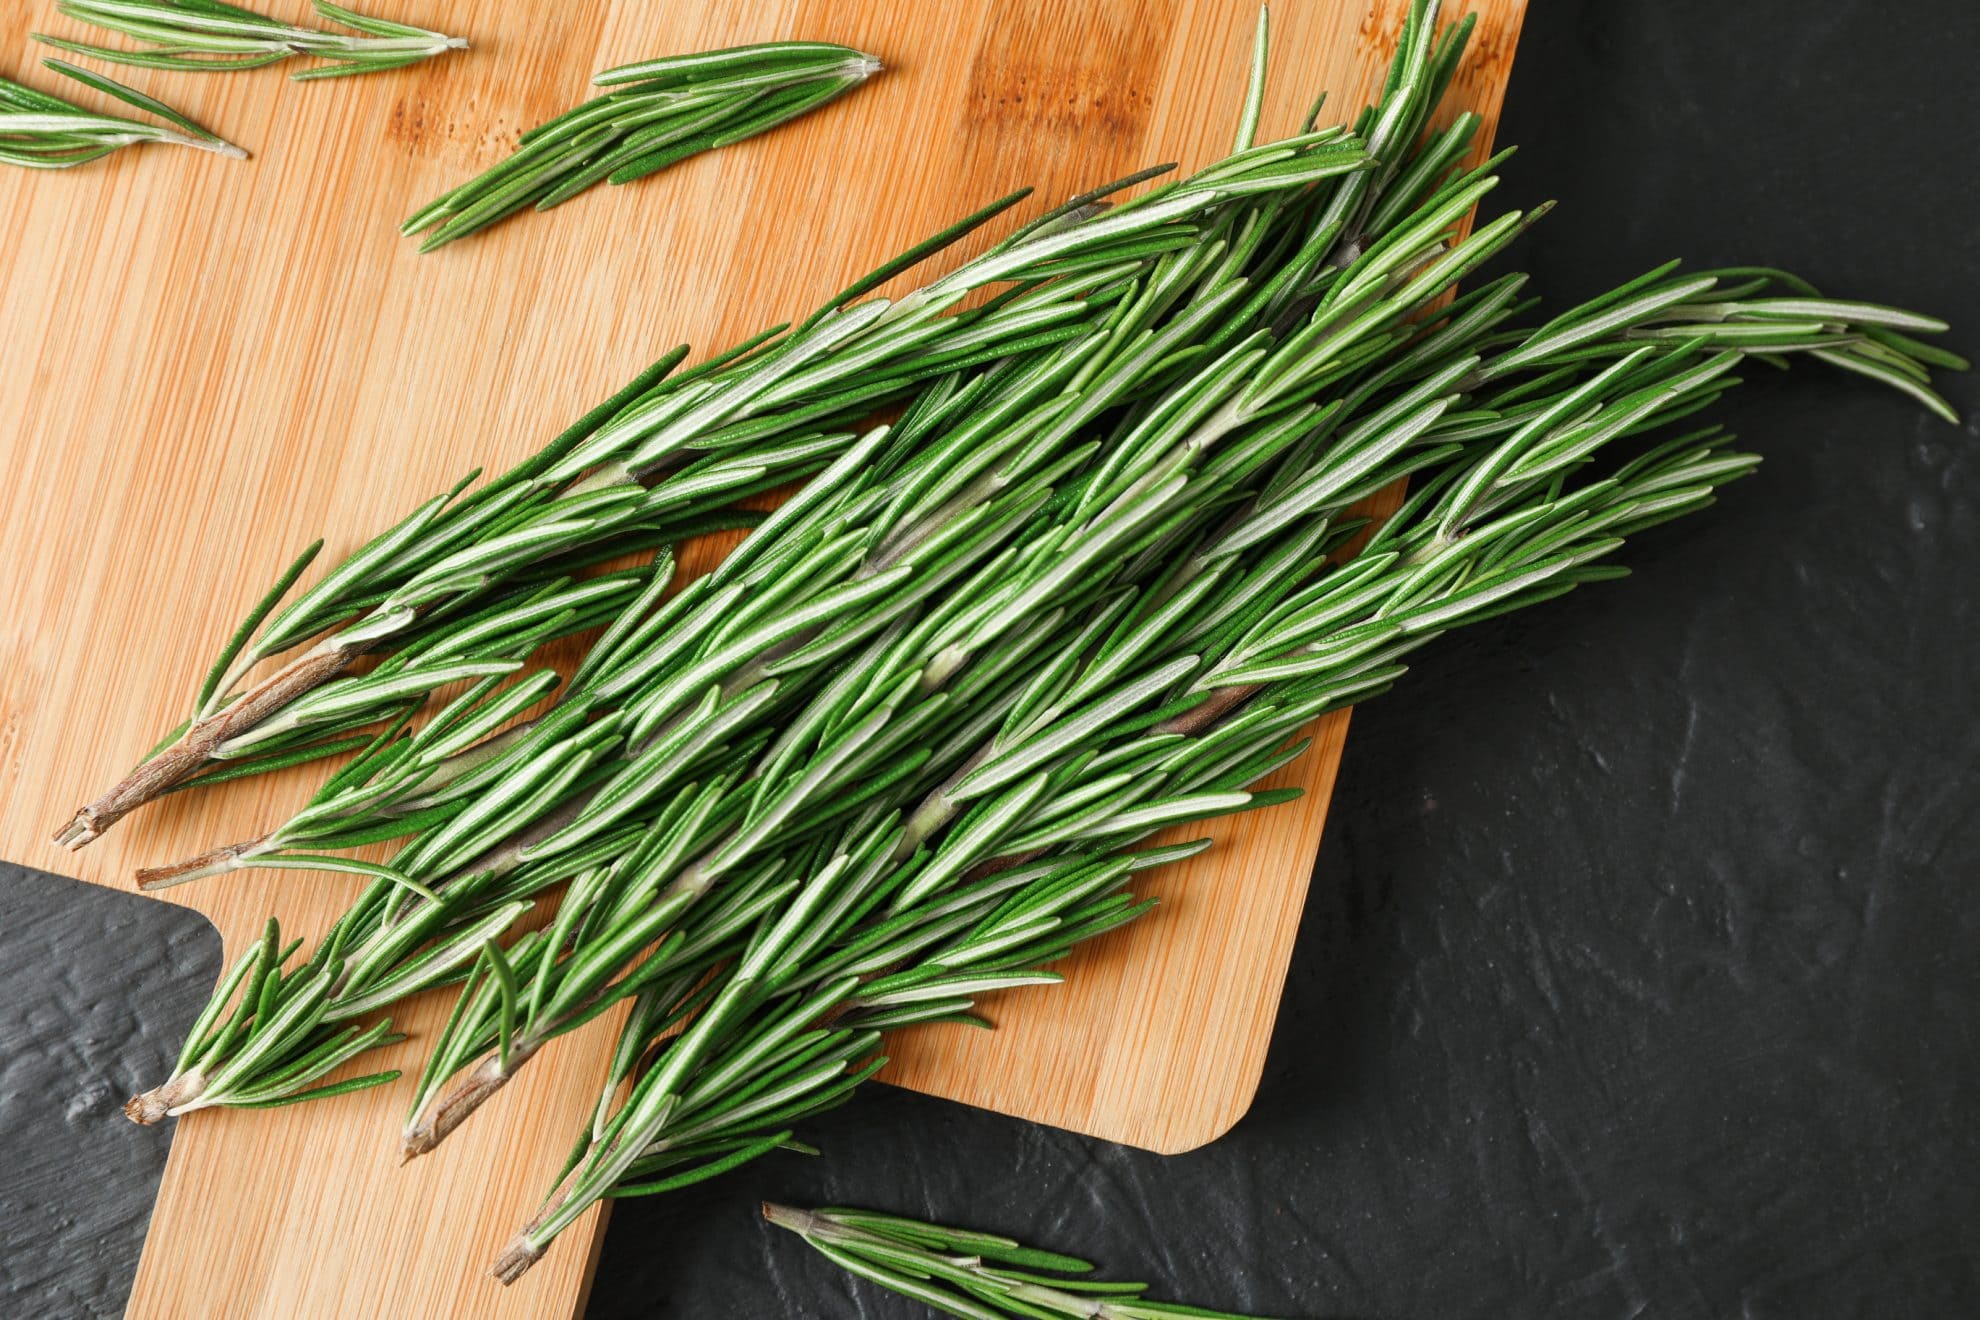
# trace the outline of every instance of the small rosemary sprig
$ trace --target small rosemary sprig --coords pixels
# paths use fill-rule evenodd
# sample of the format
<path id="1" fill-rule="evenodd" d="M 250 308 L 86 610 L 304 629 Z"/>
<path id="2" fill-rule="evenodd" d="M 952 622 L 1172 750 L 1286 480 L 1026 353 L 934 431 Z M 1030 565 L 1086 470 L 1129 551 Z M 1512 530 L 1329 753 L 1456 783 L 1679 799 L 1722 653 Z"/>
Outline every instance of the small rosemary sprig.
<path id="1" fill-rule="evenodd" d="M 646 589 L 653 573 L 671 574 L 671 560 L 664 557 L 654 564 L 577 580 L 560 578 L 508 592 L 480 609 L 433 627 L 365 675 L 336 679 L 300 698 L 275 717 L 213 747 L 216 768 L 174 787 L 187 788 L 281 768 L 349 750 L 368 749 L 356 768 L 369 771 L 361 801 L 374 802 L 385 797 L 391 785 L 378 783 L 370 755 L 391 753 L 395 772 L 431 792 L 439 787 L 428 760 L 460 763 L 464 750 L 484 759 L 501 744 L 483 744 L 484 737 L 536 703 L 557 686 L 554 671 L 521 672 L 527 657 L 544 644 L 606 624 Z M 376 820 L 354 825 L 346 791 L 353 767 L 346 767 L 292 820 L 260 840 L 234 845 L 194 864 L 139 872 L 140 887 L 153 891 L 245 865 L 280 867 L 294 863 L 294 854 L 353 847 L 359 834 L 387 837 Z M 436 719 L 401 739 L 412 716 L 438 688 L 472 682 Z M 426 821 L 416 815 L 396 823 L 396 834 L 416 832 Z M 389 721 L 383 735 L 353 737 L 351 731 Z M 334 869 L 335 859 L 323 858 L 315 869 Z M 729 519 L 699 525 L 720 528 Z"/>
<path id="2" fill-rule="evenodd" d="M 365 35 L 349 36 L 281 22 L 222 0 L 58 0 L 58 13 L 135 38 L 145 44 L 134 50 L 107 47 L 36 33 L 35 39 L 52 46 L 105 61 L 150 68 L 198 71 L 235 70 L 264 66 L 300 55 L 322 59 L 329 63 L 290 73 L 293 80 L 312 80 L 400 68 L 449 51 L 467 49 L 467 40 L 405 24 L 369 17 L 325 0 L 312 0 L 318 15 Z"/>
<path id="3" fill-rule="evenodd" d="M 504 161 L 424 207 L 404 222 L 400 231 L 410 236 L 431 230 L 419 248 L 425 253 L 475 232 L 527 206 L 548 211 L 602 180 L 621 185 L 654 173 L 695 155 L 755 136 L 838 97 L 881 70 L 881 61 L 848 47 L 815 42 L 779 42 L 644 61 L 605 70 L 593 77 L 596 85 L 613 89 L 523 134 L 517 151 Z"/>
<path id="4" fill-rule="evenodd" d="M 841 1207 L 806 1210 L 765 1202 L 760 1209 L 766 1222 L 794 1233 L 832 1263 L 874 1284 L 964 1320 L 1002 1320 L 1006 1317 L 1052 1320 L 1164 1320 L 1171 1317 L 1198 1317 L 1204 1320 L 1257 1320 L 1237 1313 L 1146 1300 L 1147 1283 L 1089 1280 L 1095 1265 L 1077 1258 L 1025 1246 L 1007 1237 L 923 1222 L 880 1212 Z"/>
<path id="5" fill-rule="evenodd" d="M 172 128 L 92 111 L 4 78 L 0 78 L 0 161 L 37 169 L 65 168 L 87 163 L 132 144 L 161 143 L 192 147 L 241 160 L 249 153 L 213 134 L 162 102 L 97 73 L 52 58 L 42 61 L 46 67 L 168 121 Z"/>

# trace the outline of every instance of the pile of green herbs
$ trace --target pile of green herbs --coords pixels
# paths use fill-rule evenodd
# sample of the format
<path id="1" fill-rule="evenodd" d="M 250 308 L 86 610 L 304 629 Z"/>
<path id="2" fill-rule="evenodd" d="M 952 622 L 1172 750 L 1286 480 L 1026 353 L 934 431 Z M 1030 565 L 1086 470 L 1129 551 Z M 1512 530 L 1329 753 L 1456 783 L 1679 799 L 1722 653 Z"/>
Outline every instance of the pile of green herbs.
<path id="1" fill-rule="evenodd" d="M 1301 754 L 1315 717 L 1387 689 L 1412 651 L 1447 631 L 1623 574 L 1613 557 L 1630 534 L 1700 509 L 1757 463 L 1714 426 L 1677 426 L 1736 385 L 1741 366 L 1813 359 L 1878 379 L 1944 412 L 1927 372 L 1964 364 L 1917 338 L 1945 327 L 1908 311 L 1832 299 L 1764 268 L 1681 275 L 1673 263 L 1552 316 L 1537 310 L 1517 273 L 1454 292 L 1539 217 L 1514 211 L 1465 230 L 1502 157 L 1467 169 L 1477 118 L 1432 122 L 1471 29 L 1413 4 L 1382 96 L 1351 124 L 1257 145 L 1266 31 L 1231 156 L 1129 197 L 1154 171 L 1072 200 L 899 299 L 870 292 L 1006 207 L 1007 198 L 875 272 L 796 327 L 780 327 L 688 372 L 678 350 L 518 468 L 468 493 L 473 476 L 370 542 L 277 613 L 309 557 L 286 573 L 217 659 L 184 728 L 65 833 L 81 843 L 159 792 L 361 747 L 300 812 L 262 836 L 147 875 L 153 885 L 268 865 L 350 870 L 370 883 L 302 960 L 275 925 L 220 986 L 168 1079 L 129 1107 L 141 1122 L 205 1107 L 280 1104 L 393 1079 L 331 1074 L 394 1037 L 380 1012 L 419 990 L 454 986 L 453 1015 L 429 1049 L 402 1139 L 407 1155 L 429 1152 L 560 1036 L 610 1013 L 619 1025 L 609 1076 L 559 1181 L 496 1264 L 511 1281 L 601 1197 L 667 1192 L 799 1142 L 797 1124 L 845 1100 L 881 1065 L 883 1033 L 918 1022 L 973 1021 L 985 994 L 1048 982 L 1066 950 L 1145 913 L 1131 877 L 1206 846 L 1150 841 L 1155 832 L 1285 800 L 1257 783 Z M 809 480 L 712 573 L 678 587 L 667 548 L 642 569 L 597 576 L 598 561 L 743 516 L 741 503 L 800 476 Z M 542 640 L 603 624 L 577 672 L 564 680 L 528 660 Z M 1408 500 L 1375 528 L 1354 515 L 1357 502 L 1408 477 Z M 342 854 L 396 838 L 387 863 Z M 547 925 L 523 919 L 556 894 Z"/>

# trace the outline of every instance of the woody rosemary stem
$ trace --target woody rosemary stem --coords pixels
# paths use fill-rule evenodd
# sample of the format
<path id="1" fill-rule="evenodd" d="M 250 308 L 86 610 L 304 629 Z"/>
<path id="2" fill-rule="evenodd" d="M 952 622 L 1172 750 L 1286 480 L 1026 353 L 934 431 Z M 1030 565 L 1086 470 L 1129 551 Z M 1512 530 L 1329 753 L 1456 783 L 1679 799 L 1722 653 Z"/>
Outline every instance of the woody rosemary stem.
<path id="1" fill-rule="evenodd" d="M 217 747 L 231 737 L 250 729 L 300 696 L 345 672 L 360 652 L 328 642 L 293 661 L 217 713 L 193 724 L 175 741 L 138 766 L 102 796 L 78 810 L 74 818 L 53 837 L 56 843 L 76 849 L 90 843 L 131 811 L 172 788 L 206 764 Z"/>
<path id="2" fill-rule="evenodd" d="M 426 1117 L 407 1129 L 402 1138 L 401 1157 L 404 1162 L 430 1152 L 477 1109 L 500 1090 L 536 1052 L 542 1043 L 525 1038 L 513 1043 L 506 1059 L 493 1055 L 486 1058 L 451 1091 L 437 1103 Z"/>

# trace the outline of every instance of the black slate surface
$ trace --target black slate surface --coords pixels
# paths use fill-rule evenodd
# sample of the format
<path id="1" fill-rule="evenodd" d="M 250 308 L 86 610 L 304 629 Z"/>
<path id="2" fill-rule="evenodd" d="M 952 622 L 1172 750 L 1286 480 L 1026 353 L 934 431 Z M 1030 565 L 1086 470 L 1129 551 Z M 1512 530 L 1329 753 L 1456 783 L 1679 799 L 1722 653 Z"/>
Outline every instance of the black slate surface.
<path id="1" fill-rule="evenodd" d="M 925 1312 L 862 1286 L 751 1223 L 757 1198 L 854 1202 L 993 1228 L 1093 1257 L 1178 1299 L 1295 1316 L 1963 1316 L 1980 1313 L 1980 898 L 1980 695 L 1972 659 L 1980 647 L 1980 426 L 1948 427 L 1861 383 L 1807 371 L 1761 382 L 1719 412 L 1768 463 L 1707 514 L 1645 537 L 1628 555 L 1638 575 L 1444 642 L 1389 696 L 1358 713 L 1267 1073 L 1253 1113 L 1214 1147 L 1167 1160 L 882 1088 L 810 1128 L 824 1158 L 777 1157 L 698 1190 L 617 1207 L 592 1301 L 592 1315 L 906 1317 Z M 1542 294 L 1570 300 L 1676 254 L 1700 264 L 1774 261 L 1840 294 L 1916 305 L 1956 320 L 1955 348 L 1980 350 L 1980 92 L 1970 72 L 1980 15 L 1963 3 L 1793 5 L 1695 0 L 1534 0 L 1501 138 L 1521 145 L 1503 198 L 1564 204 L 1519 252 Z M 158 1149 L 112 1116 L 129 1073 L 155 1073 L 218 965 L 184 915 L 9 873 L 0 889 L 0 1146 L 8 1171 L 0 1235 L 0 1314 L 114 1312 L 132 1267 Z M 1980 417 L 1980 388 L 1962 379 L 1947 390 L 1968 417 Z"/>
<path id="2" fill-rule="evenodd" d="M 203 916 L 149 899 L 0 863 L 0 1317 L 118 1316 L 129 1293 L 168 1147 L 160 1132 L 137 1128 L 119 1112 L 126 1096 L 168 1072 L 218 973 L 220 936 Z"/>

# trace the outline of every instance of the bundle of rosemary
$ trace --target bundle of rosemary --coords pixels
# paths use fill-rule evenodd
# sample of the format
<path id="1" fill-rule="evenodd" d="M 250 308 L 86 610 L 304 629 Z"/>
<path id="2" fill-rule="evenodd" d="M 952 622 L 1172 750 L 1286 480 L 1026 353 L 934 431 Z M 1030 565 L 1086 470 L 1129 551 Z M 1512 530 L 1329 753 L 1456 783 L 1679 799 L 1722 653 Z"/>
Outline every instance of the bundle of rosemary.
<path id="1" fill-rule="evenodd" d="M 410 236 L 432 229 L 419 248 L 425 253 L 475 232 L 529 205 L 548 211 L 602 180 L 621 185 L 657 172 L 697 154 L 754 137 L 839 97 L 882 69 L 878 59 L 846 47 L 816 42 L 781 42 L 643 61 L 608 69 L 594 76 L 595 85 L 614 89 L 522 134 L 518 150 L 504 161 L 421 209 L 403 223 L 401 232 Z"/>
<path id="2" fill-rule="evenodd" d="M 610 544 L 619 517 L 687 481 L 693 463 L 647 488 L 670 456 L 709 450 L 697 499 L 746 486 L 721 466 L 732 447 L 806 447 L 813 479 L 713 573 L 670 595 L 668 559 L 609 605 L 615 615 L 552 706 L 512 725 L 553 680 L 486 673 L 416 733 L 397 721 L 270 835 L 153 875 L 157 883 L 300 857 L 373 877 L 357 904 L 294 970 L 275 926 L 217 993 L 166 1084 L 132 1102 L 134 1117 L 294 1099 L 380 1080 L 322 1081 L 389 1030 L 359 1020 L 411 991 L 460 982 L 455 1012 L 430 1053 L 404 1137 L 408 1154 L 429 1150 L 556 1037 L 617 1007 L 624 1014 L 610 1076 L 563 1179 L 497 1264 L 513 1280 L 599 1197 L 669 1191 L 795 1142 L 794 1123 L 842 1101 L 878 1068 L 881 1032 L 916 1021 L 970 1020 L 983 993 L 1058 979 L 1046 967 L 1074 944 L 1139 916 L 1129 877 L 1201 846 L 1145 846 L 1154 830 L 1283 800 L 1250 787 L 1305 749 L 1298 732 L 1318 714 L 1386 689 L 1408 652 L 1446 631 L 1622 573 L 1608 561 L 1630 533 L 1700 508 L 1756 462 L 1711 427 L 1640 441 L 1731 389 L 1740 362 L 1807 356 L 1879 378 L 1940 408 L 1926 369 L 1964 365 L 1912 337 L 1944 326 L 1893 308 L 1832 300 L 1777 272 L 1737 269 L 1684 278 L 1667 266 L 1544 320 L 1512 274 L 1443 301 L 1537 217 L 1506 214 L 1458 237 L 1496 167 L 1458 168 L 1477 121 L 1428 128 L 1469 32 L 1413 5 L 1383 97 L 1353 124 L 1256 147 L 1265 29 L 1234 153 L 1099 214 L 1080 198 L 899 302 L 859 301 L 862 284 L 781 340 L 755 344 L 669 389 L 648 380 L 444 521 L 437 502 L 360 553 L 311 618 L 402 645 L 433 600 L 459 611 L 545 556 Z M 806 442 L 760 439 L 807 406 L 845 419 L 885 398 L 907 403 L 895 425 Z M 212 705 L 212 679 L 194 729 L 245 709 L 232 739 L 312 698 L 309 686 Z M 1372 536 L 1348 512 L 1356 500 L 1407 475 L 1416 491 Z M 329 856 L 329 849 L 404 837 L 386 866 Z M 508 937 L 527 907 L 557 887 L 563 898 L 549 926 Z M 1000 282 L 1006 289 L 975 312 L 942 316 L 964 292 Z M 282 615 L 256 647 L 300 639 Z M 557 507 L 607 511 L 572 532 Z M 510 522 L 473 511 L 508 491 Z"/>
<path id="3" fill-rule="evenodd" d="M 98 159 L 126 146 L 142 143 L 163 143 L 192 147 L 243 160 L 248 153 L 214 135 L 162 102 L 106 77 L 53 58 L 43 60 L 46 67 L 169 122 L 171 128 L 96 112 L 0 77 L 0 161 L 37 169 L 67 168 Z"/>
<path id="4" fill-rule="evenodd" d="M 304 54 L 329 62 L 291 73 L 292 80 L 314 80 L 398 68 L 468 46 L 465 40 L 410 25 L 369 17 L 325 0 L 311 0 L 319 16 L 364 35 L 348 36 L 282 22 L 221 0 L 58 0 L 57 10 L 66 16 L 138 39 L 138 49 L 118 49 L 34 33 L 36 41 L 108 62 L 160 69 L 206 71 L 256 68 Z"/>
<path id="5" fill-rule="evenodd" d="M 593 546 L 636 549 L 629 535 L 685 508 L 731 505 L 819 470 L 854 442 L 853 426 L 882 406 L 909 398 L 927 382 L 1074 337 L 1095 307 L 1088 296 L 1092 279 L 1113 266 L 1194 242 L 1193 216 L 1211 210 L 1226 193 L 1258 185 L 1242 177 L 1144 195 L 1107 214 L 1089 214 L 1102 196 L 1149 176 L 1137 175 L 1075 200 L 1015 232 L 981 256 L 898 302 L 861 297 L 1024 199 L 1024 191 L 999 200 L 871 272 L 796 327 L 778 326 L 689 371 L 673 374 L 688 355 L 684 347 L 667 355 L 529 459 L 464 497 L 478 470 L 362 547 L 279 613 L 273 611 L 316 553 L 308 549 L 256 606 L 215 661 L 187 720 L 118 783 L 80 810 L 55 838 L 81 848 L 132 810 L 208 767 L 215 748 L 243 735 L 367 657 L 391 652 L 431 619 L 478 604 L 518 574 Z M 1317 136 L 1309 159 L 1259 165 L 1286 187 L 1360 168 L 1362 156 L 1335 133 Z M 965 311 L 955 310 L 974 291 L 1002 282 L 1006 295 Z M 256 665 L 314 642 L 271 675 L 247 682 Z"/>
<path id="6" fill-rule="evenodd" d="M 648 780 L 633 797 L 619 792 L 620 807 L 574 822 L 575 835 L 556 839 L 553 822 L 535 818 L 557 798 L 531 775 L 518 799 L 504 787 L 517 764 L 555 768 L 566 788 L 595 760 L 602 771 L 647 736 L 635 730 L 631 739 L 610 736 L 626 721 L 589 722 L 601 702 L 614 701 L 653 668 L 652 658 L 697 639 L 713 624 L 728 632 L 757 620 L 786 636 L 825 609 L 894 587 L 890 604 L 898 613 L 942 586 L 943 577 L 915 584 L 905 596 L 898 590 L 912 572 L 905 563 L 881 574 L 863 573 L 855 545 L 842 535 L 829 554 L 782 566 L 792 586 L 806 592 L 839 588 L 823 602 L 800 605 L 790 594 L 761 591 L 763 565 L 752 571 L 759 551 L 771 550 L 790 536 L 812 537 L 811 525 L 838 512 L 840 475 L 873 492 L 896 467 L 877 458 L 884 430 L 858 443 L 712 575 L 678 594 L 656 618 L 646 618 L 666 584 L 658 576 L 643 602 L 606 632 L 552 713 L 455 756 L 453 738 L 424 756 L 407 741 L 382 743 L 378 759 L 360 758 L 297 818 L 261 840 L 231 846 L 184 865 L 145 874 L 147 885 L 173 883 L 274 858 L 280 848 L 307 845 L 316 864 L 336 865 L 340 859 L 317 858 L 329 838 L 340 844 L 413 833 L 432 822 L 446 827 L 415 844 L 393 864 L 396 875 L 445 875 L 452 896 L 455 860 L 475 861 L 467 889 L 494 875 L 507 881 L 480 900 L 462 892 L 455 905 L 472 927 L 489 905 L 510 904 L 573 875 L 565 841 L 590 838 L 665 788 L 667 779 L 652 779 L 653 753 L 634 759 L 630 773 Z M 1060 371 L 1069 360 L 1056 336 L 984 373 L 979 387 L 959 388 L 953 380 L 917 403 L 929 426 L 986 402 L 983 387 L 997 376 L 1017 376 L 1005 397 L 986 409 L 965 441 L 1039 396 L 1050 380 L 1038 371 L 1016 373 L 1011 364 L 1029 354 Z M 351 967 L 335 974 L 327 966 L 310 974 L 336 986 L 320 1013 L 330 1022 L 377 1005 L 370 981 L 381 976 L 403 993 L 402 962 L 416 944 L 381 962 L 360 953 Z M 403 919 L 413 912 L 433 921 L 449 915 L 418 905 L 405 909 L 387 883 L 340 925 L 332 942 L 367 950 L 364 939 L 383 939 L 375 924 L 383 921 L 397 941 Z M 133 1111 L 145 1113 L 227 1102 L 223 1090 L 191 1080 L 212 1077 L 221 1060 L 209 1050 L 182 1060 L 181 1074 Z M 436 726 L 482 727 L 481 705 L 499 718 L 516 710 L 502 698 L 476 690 L 440 713 Z M 927 483 L 965 480 L 969 469 L 955 465 L 953 448 L 920 453 L 914 466 Z M 1110 379 L 1120 388 L 1165 359 L 1163 354 L 1119 336 L 1122 346 L 1142 349 L 1119 364 Z M 688 763 L 741 719 L 740 711 L 696 723 Z M 267 1041 L 258 1059 L 285 1070 L 292 1059 L 319 1049 L 317 1037 L 303 1032 L 286 1051 Z M 1028 488 L 1005 498 L 1004 535 L 1013 530 L 1012 515 L 1036 508 L 1039 492 Z M 926 490 L 925 507 L 901 525 L 909 530 L 939 514 L 951 490 Z M 915 452 L 920 425 L 903 424 L 891 452 L 902 459 Z M 1030 320 L 1036 298 L 1007 301 L 1005 314 L 1018 321 Z M 959 553 L 980 555 L 997 540 L 981 530 Z M 423 951 L 417 965 L 435 973 L 452 971 L 451 960 L 428 961 Z M 1196 310 L 1183 327 L 1199 326 L 1220 302 Z M 760 727 L 782 707 L 750 708 Z M 629 830 L 620 827 L 604 843 L 624 848 Z M 1078 418 L 1058 428 L 1057 443 L 1069 442 Z M 519 836 L 544 832 L 547 854 Z M 1307 174 L 1340 167 L 1324 158 L 1305 167 Z M 660 631 L 669 618 L 684 620 L 677 634 Z M 473 795 L 492 789 L 497 797 L 478 804 Z M 1119 264 L 1104 252 L 1097 259 L 1111 270 Z M 957 548 L 944 542 L 928 546 L 929 553 Z M 827 494 L 835 501 L 822 507 L 814 496 Z M 1065 291 L 1055 284 L 1044 291 L 1058 298 Z M 350 870 L 375 870 L 365 863 L 349 863 Z M 724 663 L 703 658 L 703 669 Z M 748 610 L 734 608 L 747 597 Z"/>

